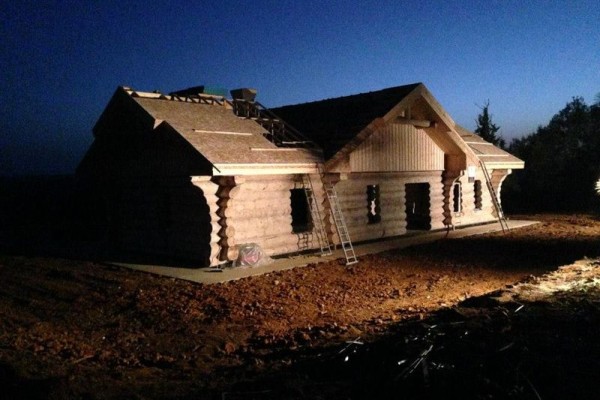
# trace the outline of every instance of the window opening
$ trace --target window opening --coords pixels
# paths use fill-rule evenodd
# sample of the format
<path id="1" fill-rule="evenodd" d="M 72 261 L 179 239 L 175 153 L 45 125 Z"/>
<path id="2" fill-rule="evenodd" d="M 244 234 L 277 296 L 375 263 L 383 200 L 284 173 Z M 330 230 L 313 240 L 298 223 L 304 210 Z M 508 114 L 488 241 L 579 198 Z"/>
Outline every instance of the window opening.
<path id="1" fill-rule="evenodd" d="M 453 212 L 458 213 L 462 212 L 462 197 L 461 182 L 455 182 L 453 185 Z"/>
<path id="2" fill-rule="evenodd" d="M 368 223 L 373 224 L 381 222 L 380 207 L 380 194 L 379 185 L 367 185 L 367 195 Z"/>
<path id="3" fill-rule="evenodd" d="M 481 180 L 475 180 L 474 183 L 474 199 L 475 209 L 477 210 L 481 210 L 482 208 L 482 187 Z"/>

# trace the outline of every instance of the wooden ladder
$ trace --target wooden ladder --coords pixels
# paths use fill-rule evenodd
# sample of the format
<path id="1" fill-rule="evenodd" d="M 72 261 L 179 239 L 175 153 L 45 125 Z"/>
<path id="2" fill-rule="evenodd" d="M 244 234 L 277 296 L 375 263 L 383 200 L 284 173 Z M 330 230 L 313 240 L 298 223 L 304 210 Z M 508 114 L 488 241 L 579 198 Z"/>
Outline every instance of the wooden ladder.
<path id="1" fill-rule="evenodd" d="M 323 256 L 332 254 L 331 246 L 328 239 L 326 230 L 323 221 L 317 199 L 315 198 L 313 185 L 309 174 L 302 175 L 302 184 L 309 208 L 313 225 L 313 231 L 316 236 L 319 243 L 320 249 Z"/>
<path id="2" fill-rule="evenodd" d="M 506 233 L 509 229 L 508 223 L 506 219 L 499 199 L 493 186 L 490 175 L 484 162 L 481 159 L 479 162 L 485 178 L 487 186 L 491 196 L 494 207 L 498 216 L 498 221 L 500 224 L 503 232 Z"/>
<path id="3" fill-rule="evenodd" d="M 319 172 L 325 191 L 333 218 L 346 260 L 346 266 L 358 263 L 358 260 L 355 253 L 340 205 L 339 204 L 337 193 L 333 184 L 325 179 L 324 173 L 319 164 Z"/>

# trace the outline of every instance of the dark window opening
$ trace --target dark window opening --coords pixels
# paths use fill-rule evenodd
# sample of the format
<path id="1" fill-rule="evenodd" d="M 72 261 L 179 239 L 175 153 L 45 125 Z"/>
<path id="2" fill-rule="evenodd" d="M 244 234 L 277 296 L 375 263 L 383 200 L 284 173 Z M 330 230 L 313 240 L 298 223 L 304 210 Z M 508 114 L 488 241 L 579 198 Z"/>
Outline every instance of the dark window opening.
<path id="1" fill-rule="evenodd" d="M 312 231 L 312 222 L 307 197 L 304 189 L 291 189 L 291 200 L 292 232 L 295 233 L 300 233 Z"/>
<path id="2" fill-rule="evenodd" d="M 381 222 L 380 207 L 380 196 L 379 185 L 367 185 L 367 195 L 368 223 L 372 224 Z"/>
<path id="3" fill-rule="evenodd" d="M 461 183 L 456 181 L 453 185 L 453 210 L 456 214 L 462 212 L 462 196 Z"/>
<path id="4" fill-rule="evenodd" d="M 477 210 L 481 210 L 482 208 L 482 188 L 481 181 L 479 180 L 475 180 L 474 183 L 474 199 L 475 209 Z"/>

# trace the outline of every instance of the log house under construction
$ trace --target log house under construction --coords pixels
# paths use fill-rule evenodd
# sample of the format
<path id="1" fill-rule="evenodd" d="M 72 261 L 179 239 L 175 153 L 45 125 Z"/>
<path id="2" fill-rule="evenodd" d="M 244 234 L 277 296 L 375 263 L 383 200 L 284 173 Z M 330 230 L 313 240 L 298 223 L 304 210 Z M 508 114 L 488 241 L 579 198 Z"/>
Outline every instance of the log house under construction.
<path id="1" fill-rule="evenodd" d="M 199 266 L 217 266 L 237 259 L 240 244 L 257 243 L 270 256 L 313 250 L 327 251 L 331 245 L 342 245 L 349 263 L 355 262 L 351 242 L 382 239 L 402 235 L 412 230 L 432 230 L 503 220 L 499 197 L 503 180 L 515 169 L 524 168 L 523 161 L 483 140 L 455 123 L 422 83 L 417 83 L 373 92 L 277 108 L 271 111 L 254 100 L 255 90 L 245 89 L 232 91 L 232 98 L 206 92 L 201 86 L 167 94 L 140 92 L 127 87 L 118 88 L 94 128 L 94 142 L 77 169 L 78 176 L 94 185 L 104 205 L 105 237 L 117 246 L 130 251 L 194 259 Z"/>

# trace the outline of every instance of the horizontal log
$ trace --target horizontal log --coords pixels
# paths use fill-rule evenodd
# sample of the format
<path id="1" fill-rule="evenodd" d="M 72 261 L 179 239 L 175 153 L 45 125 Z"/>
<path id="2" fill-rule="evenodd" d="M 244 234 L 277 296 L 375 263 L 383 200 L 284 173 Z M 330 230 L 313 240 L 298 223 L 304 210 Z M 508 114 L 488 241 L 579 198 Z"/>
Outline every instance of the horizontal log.
<path id="1" fill-rule="evenodd" d="M 343 207 L 341 208 L 344 218 L 348 215 L 360 215 L 364 214 L 366 216 L 368 213 L 370 209 L 367 205 L 367 203 L 365 200 L 364 204 L 356 205 L 348 207 L 349 206 Z"/>
<path id="2" fill-rule="evenodd" d="M 404 229 L 406 226 L 406 221 L 394 221 L 396 222 L 385 224 L 380 223 L 372 224 L 348 225 L 348 229 L 351 235 L 351 237 L 355 234 L 363 232 L 372 232 L 380 230 L 382 231 L 391 232 Z"/>
<path id="3" fill-rule="evenodd" d="M 252 201 L 256 201 L 265 202 L 274 200 L 285 201 L 291 201 L 291 192 L 288 190 L 282 190 L 284 191 L 261 192 L 256 192 L 246 193 L 240 199 L 246 202 Z"/>
<path id="4" fill-rule="evenodd" d="M 395 226 L 402 226 L 406 225 L 406 215 L 404 214 L 398 214 L 400 215 L 396 215 L 388 217 L 387 218 L 384 214 L 382 217 L 382 221 L 374 225 L 380 225 L 386 228 L 391 228 Z"/>
<path id="5" fill-rule="evenodd" d="M 251 192 L 265 192 L 282 191 L 289 190 L 294 188 L 294 181 L 283 180 L 281 181 L 275 181 L 253 182 L 246 182 L 242 187 L 244 193 Z"/>
<path id="6" fill-rule="evenodd" d="M 299 242 L 297 237 L 290 235 L 286 235 L 285 237 L 271 238 L 254 238 L 244 243 L 256 243 L 260 245 L 262 249 L 268 252 L 274 249 L 283 247 L 293 249 L 297 251 L 299 248 Z"/>
<path id="7" fill-rule="evenodd" d="M 362 203 L 366 204 L 367 202 L 367 195 L 366 191 L 363 193 L 352 195 L 346 193 L 342 194 L 338 194 L 338 202 L 342 207 L 347 206 L 351 206 L 355 204 Z"/>
<path id="8" fill-rule="evenodd" d="M 235 224 L 246 224 L 252 226 L 252 224 L 271 226 L 275 224 L 282 223 L 291 223 L 292 217 L 291 212 L 284 212 L 287 210 L 272 210 L 272 213 L 249 212 L 240 214 L 240 215 L 227 219 Z"/>
<path id="9" fill-rule="evenodd" d="M 290 201 L 291 195 L 291 191 L 279 191 L 277 192 L 241 192 L 238 196 L 229 198 L 230 197 L 224 197 L 219 199 L 217 203 L 219 207 L 227 206 L 229 204 L 235 204 L 230 202 L 242 203 L 253 202 L 265 202 L 277 200 L 278 201 Z"/>
<path id="10" fill-rule="evenodd" d="M 368 224 L 368 218 L 365 213 L 365 215 L 344 215 L 344 219 L 347 226 L 365 225 Z"/>
<path id="11" fill-rule="evenodd" d="M 277 202 L 273 201 L 268 203 L 254 202 L 248 202 L 241 204 L 234 204 L 229 207 L 221 208 L 218 213 L 218 216 L 222 217 L 235 219 L 240 218 L 264 218 L 274 216 L 291 215 L 292 208 L 290 204 L 283 202 Z"/>
<path id="12" fill-rule="evenodd" d="M 399 117 L 393 122 L 397 124 L 411 125 L 418 128 L 427 128 L 431 127 L 434 123 L 432 121 L 428 120 L 420 120 L 403 117 Z"/>
<path id="13" fill-rule="evenodd" d="M 256 238 L 272 238 L 275 236 L 279 236 L 283 237 L 292 234 L 292 228 L 291 224 L 280 224 L 272 229 L 254 230 L 244 230 L 236 232 L 236 239 L 240 242 L 244 242 L 251 241 Z"/>
<path id="14" fill-rule="evenodd" d="M 292 221 L 291 216 L 286 216 L 269 218 L 251 218 L 243 220 L 239 220 L 232 222 L 232 226 L 234 226 L 238 232 L 256 232 L 260 234 L 256 236 L 261 236 L 271 234 L 275 231 L 291 228 Z"/>

